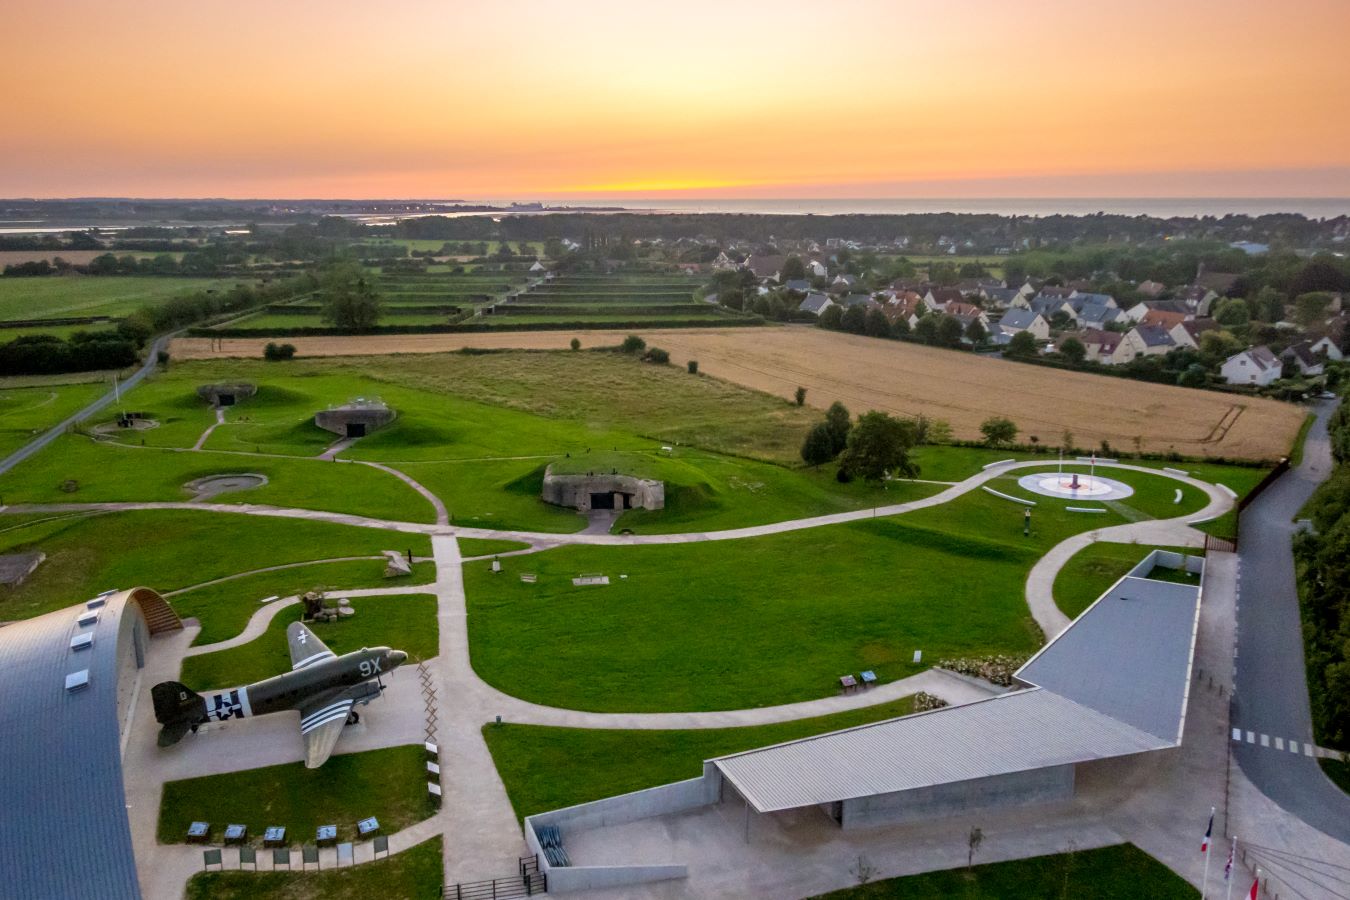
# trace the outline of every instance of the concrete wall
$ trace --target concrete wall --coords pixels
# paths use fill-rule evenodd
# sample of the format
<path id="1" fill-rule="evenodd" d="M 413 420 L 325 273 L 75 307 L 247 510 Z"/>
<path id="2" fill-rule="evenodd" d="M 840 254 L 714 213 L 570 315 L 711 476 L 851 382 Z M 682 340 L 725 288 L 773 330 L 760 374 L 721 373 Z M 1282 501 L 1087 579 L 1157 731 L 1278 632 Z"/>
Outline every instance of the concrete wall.
<path id="1" fill-rule="evenodd" d="M 144 615 L 139 604 L 129 600 L 125 605 L 119 622 L 116 653 L 118 724 L 119 730 L 125 731 L 139 684 L 138 674 L 144 663 L 144 657 L 149 651 L 149 634 Z"/>
<path id="2" fill-rule="evenodd" d="M 616 866 L 550 866 L 537 837 L 535 826 L 550 825 L 559 827 L 566 848 L 569 832 L 616 825 L 641 819 L 687 811 L 717 802 L 718 781 L 714 778 L 701 777 L 526 817 L 524 827 L 527 845 L 538 857 L 541 870 L 547 874 L 550 893 L 589 890 L 687 877 L 687 867 L 682 864 L 667 864 Z"/>
<path id="3" fill-rule="evenodd" d="M 1074 766 L 1066 765 L 928 787 L 843 801 L 841 826 L 846 828 L 905 823 L 984 810 L 1014 807 L 1070 799 L 1074 792 Z"/>
<path id="4" fill-rule="evenodd" d="M 1175 570 L 1184 568 L 1187 572 L 1203 576 L 1204 566 L 1204 555 L 1183 554 L 1171 551 L 1164 551 L 1154 549 L 1144 559 L 1127 573 L 1127 577 L 1147 577 L 1154 567 L 1161 567 Z M 1203 550 L 1197 549 L 1197 554 L 1202 554 Z"/>
<path id="5" fill-rule="evenodd" d="M 367 434 L 393 421 L 395 414 L 394 410 L 381 406 L 349 406 L 320 411 L 315 416 L 315 424 L 321 428 L 345 436 L 348 423 L 358 423 L 366 425 Z"/>
<path id="6" fill-rule="evenodd" d="M 256 394 L 257 389 L 254 384 L 242 383 L 221 383 L 201 385 L 196 389 L 199 397 L 214 406 L 219 406 L 219 398 L 222 394 L 232 396 L 236 404 Z"/>
<path id="7" fill-rule="evenodd" d="M 631 508 L 664 509 L 664 482 L 618 474 L 572 475 L 555 475 L 550 465 L 545 474 L 541 495 L 544 502 L 585 511 L 591 510 L 591 493 L 619 493 L 631 495 Z M 622 503 L 616 503 L 616 508 L 623 509 Z"/>

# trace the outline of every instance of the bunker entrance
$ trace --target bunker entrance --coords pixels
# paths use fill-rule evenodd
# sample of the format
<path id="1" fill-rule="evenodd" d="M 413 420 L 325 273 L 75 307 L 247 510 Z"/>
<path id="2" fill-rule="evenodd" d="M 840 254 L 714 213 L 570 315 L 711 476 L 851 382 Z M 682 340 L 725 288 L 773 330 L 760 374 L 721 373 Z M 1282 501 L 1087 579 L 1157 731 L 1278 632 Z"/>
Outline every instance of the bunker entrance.
<path id="1" fill-rule="evenodd" d="M 219 406 L 224 407 L 236 405 L 235 394 L 217 394 L 217 402 Z"/>
<path id="2" fill-rule="evenodd" d="M 366 436 L 366 425 L 363 423 L 347 423 L 345 436 L 349 438 L 357 438 Z"/>
<path id="3" fill-rule="evenodd" d="M 595 492 L 590 494 L 590 508 L 593 510 L 611 510 L 615 508 L 615 494 L 608 492 Z"/>

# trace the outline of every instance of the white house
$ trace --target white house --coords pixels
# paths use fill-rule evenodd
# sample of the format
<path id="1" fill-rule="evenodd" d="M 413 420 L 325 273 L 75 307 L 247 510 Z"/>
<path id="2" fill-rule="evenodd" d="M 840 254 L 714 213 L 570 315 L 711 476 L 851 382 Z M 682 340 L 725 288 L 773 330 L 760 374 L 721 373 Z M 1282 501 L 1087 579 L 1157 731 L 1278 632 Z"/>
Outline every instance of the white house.
<path id="1" fill-rule="evenodd" d="M 1340 361 L 1344 358 L 1340 349 L 1334 341 L 1328 336 L 1323 336 L 1311 344 L 1311 349 L 1313 353 L 1320 357 L 1334 361 Z"/>
<path id="2" fill-rule="evenodd" d="M 804 264 L 808 277 L 813 278 L 824 278 L 828 276 L 828 268 L 820 261 L 815 259 L 805 260 Z"/>
<path id="3" fill-rule="evenodd" d="M 1117 363 L 1116 354 L 1125 337 L 1122 333 L 1103 330 L 1095 328 L 1086 328 L 1074 336 L 1084 345 L 1086 351 L 1085 360 L 1101 363 L 1105 365 L 1113 365 Z"/>
<path id="4" fill-rule="evenodd" d="M 1258 346 L 1233 355 L 1221 365 L 1220 373 L 1228 384 L 1265 386 L 1270 384 L 1281 377 L 1282 366 L 1278 358 L 1265 346 Z"/>
<path id="5" fill-rule="evenodd" d="M 1198 349 L 1201 336 L 1204 332 L 1219 329 L 1216 321 L 1210 318 L 1198 318 L 1179 322 L 1172 326 L 1168 332 L 1176 346 L 1191 349 Z"/>
<path id="6" fill-rule="evenodd" d="M 1013 309 L 1008 311 L 998 323 L 1002 332 L 1010 337 L 1018 332 L 1027 331 L 1040 341 L 1048 340 L 1050 331 L 1049 324 L 1043 316 L 1028 310 L 1020 309 Z"/>
<path id="7" fill-rule="evenodd" d="M 1316 376 L 1324 373 L 1324 359 L 1320 357 L 1313 351 L 1311 342 L 1304 340 L 1287 347 L 1280 355 L 1280 360 L 1286 366 L 1291 366 L 1304 376 Z"/>
<path id="8" fill-rule="evenodd" d="M 1176 346 L 1165 327 L 1141 324 L 1128 331 L 1113 355 L 1116 363 L 1125 363 L 1141 356 L 1164 355 Z"/>
<path id="9" fill-rule="evenodd" d="M 807 312 L 811 313 L 819 317 L 827 309 L 836 305 L 832 299 L 826 294 L 817 292 L 810 292 L 798 306 L 798 311 Z"/>

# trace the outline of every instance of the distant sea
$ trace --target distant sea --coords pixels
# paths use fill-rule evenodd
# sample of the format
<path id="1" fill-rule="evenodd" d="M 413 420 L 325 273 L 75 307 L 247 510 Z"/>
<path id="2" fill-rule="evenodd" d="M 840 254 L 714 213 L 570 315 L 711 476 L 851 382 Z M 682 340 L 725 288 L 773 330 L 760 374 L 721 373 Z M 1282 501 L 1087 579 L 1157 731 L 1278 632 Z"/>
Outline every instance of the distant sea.
<path id="1" fill-rule="evenodd" d="M 549 202 L 550 207 L 621 207 L 631 210 L 690 213 L 730 213 L 802 215 L 962 213 L 994 214 L 1008 216 L 1091 215 L 1100 212 L 1131 216 L 1145 215 L 1159 218 L 1297 213 L 1313 219 L 1350 215 L 1350 198 L 1034 198 L 938 199 L 750 199 L 628 198 L 611 197 L 600 199 L 573 199 Z"/>

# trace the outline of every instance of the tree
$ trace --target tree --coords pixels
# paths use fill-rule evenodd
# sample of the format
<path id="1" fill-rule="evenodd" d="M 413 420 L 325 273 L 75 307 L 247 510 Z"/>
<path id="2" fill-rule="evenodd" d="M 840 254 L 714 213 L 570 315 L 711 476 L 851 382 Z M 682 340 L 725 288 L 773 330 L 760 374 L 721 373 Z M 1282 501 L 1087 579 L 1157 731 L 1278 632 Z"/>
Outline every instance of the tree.
<path id="1" fill-rule="evenodd" d="M 1272 323 L 1280 321 L 1284 318 L 1284 302 L 1280 292 L 1269 286 L 1261 287 L 1251 302 L 1251 313 L 1253 318 L 1266 322 Z"/>
<path id="2" fill-rule="evenodd" d="M 694 375 L 698 374 L 699 368 L 698 361 L 692 359 L 687 362 L 687 370 L 689 374 Z"/>
<path id="3" fill-rule="evenodd" d="M 791 280 L 801 280 L 806 278 L 806 270 L 803 262 L 798 256 L 792 255 L 785 260 L 780 273 L 781 280 L 785 282 Z"/>
<path id="4" fill-rule="evenodd" d="M 943 314 L 938 317 L 936 336 L 937 344 L 944 347 L 954 348 L 960 345 L 964 330 L 959 320 L 951 315 Z"/>
<path id="5" fill-rule="evenodd" d="M 980 427 L 981 432 L 984 436 L 986 444 L 992 447 L 997 447 L 1011 444 L 1016 438 L 1019 428 L 1010 420 L 1003 417 L 990 417 L 983 422 Z"/>
<path id="6" fill-rule="evenodd" d="M 718 302 L 725 307 L 741 311 L 744 307 L 745 301 L 744 293 L 740 287 L 732 287 L 718 293 Z"/>
<path id="7" fill-rule="evenodd" d="M 911 333 L 911 327 L 908 321 L 902 317 L 898 317 L 892 325 L 892 337 L 899 339 L 908 337 Z"/>
<path id="8" fill-rule="evenodd" d="M 807 388 L 799 386 L 796 389 L 794 396 L 795 402 L 798 407 L 803 406 L 807 393 Z"/>
<path id="9" fill-rule="evenodd" d="M 1227 298 L 1216 304 L 1214 315 L 1215 320 L 1224 326 L 1237 327 L 1245 326 L 1251 319 L 1250 309 L 1246 301 L 1240 298 Z"/>
<path id="10" fill-rule="evenodd" d="M 1082 341 L 1075 337 L 1067 337 L 1060 343 L 1059 352 L 1074 365 L 1081 365 L 1085 360 L 1087 351 L 1085 346 Z"/>
<path id="11" fill-rule="evenodd" d="M 985 341 L 987 334 L 986 330 L 978 318 L 973 318 L 965 329 L 965 337 L 973 344 L 978 346 Z"/>
<path id="12" fill-rule="evenodd" d="M 621 351 L 625 353 L 634 354 L 642 352 L 646 347 L 646 341 L 639 336 L 635 335 L 628 335 L 621 344 Z"/>
<path id="13" fill-rule="evenodd" d="M 1015 357 L 1030 357 L 1036 355 L 1037 347 L 1034 336 L 1028 331 L 1020 331 L 1012 336 L 1004 352 L 1006 356 Z"/>
<path id="14" fill-rule="evenodd" d="M 833 452 L 837 454 L 845 448 L 852 425 L 849 411 L 841 402 L 835 401 L 826 412 L 825 422 L 831 434 Z"/>
<path id="15" fill-rule="evenodd" d="M 873 308 L 867 311 L 864 323 L 864 333 L 871 337 L 888 338 L 891 334 L 890 324 L 883 312 L 879 309 Z"/>
<path id="16" fill-rule="evenodd" d="M 1180 386 L 1198 388 L 1204 387 L 1207 381 L 1207 371 L 1204 366 L 1198 363 L 1194 363 L 1190 365 L 1177 376 L 1177 384 Z"/>
<path id="17" fill-rule="evenodd" d="M 320 278 L 319 296 L 324 305 L 323 321 L 345 331 L 355 332 L 369 330 L 378 324 L 381 311 L 380 298 L 358 264 L 348 261 L 332 264 L 322 272 Z"/>
<path id="18" fill-rule="evenodd" d="M 820 315 L 818 321 L 819 327 L 831 330 L 840 330 L 842 326 L 843 309 L 837 305 L 831 305 L 824 310 Z"/>
<path id="19" fill-rule="evenodd" d="M 652 347 L 646 351 L 644 358 L 647 361 L 655 364 L 664 365 L 668 364 L 670 359 L 669 352 L 661 348 L 656 347 Z"/>
<path id="20" fill-rule="evenodd" d="M 295 355 L 296 349 L 293 345 L 288 343 L 280 344 L 269 342 L 264 349 L 264 359 L 270 361 L 283 361 L 293 359 Z"/>
<path id="21" fill-rule="evenodd" d="M 938 325 L 936 316 L 927 315 L 920 318 L 912 330 L 915 337 L 926 344 L 935 344 L 938 340 Z"/>
<path id="22" fill-rule="evenodd" d="M 829 425 L 825 422 L 820 422 L 813 426 L 806 437 L 800 452 L 803 460 L 809 465 L 815 467 L 830 461 L 835 456 L 834 439 Z"/>
<path id="23" fill-rule="evenodd" d="M 570 342 L 570 346 L 573 351 L 579 350 L 581 347 L 581 341 L 577 338 L 572 338 Z"/>
<path id="24" fill-rule="evenodd" d="M 1293 316 L 1295 321 L 1306 329 L 1314 327 L 1324 322 L 1327 317 L 1333 298 L 1331 294 L 1324 292 L 1309 292 L 1295 298 Z"/>
<path id="25" fill-rule="evenodd" d="M 917 429 L 912 421 L 900 419 L 879 411 L 871 411 L 860 416 L 856 425 L 849 432 L 845 448 L 840 457 L 840 468 L 851 477 L 860 477 L 870 481 L 880 481 L 888 476 L 910 478 L 917 477 L 918 468 L 909 458 L 909 452 L 917 442 Z"/>
<path id="26" fill-rule="evenodd" d="M 1202 333 L 1199 343 L 1199 352 L 1202 363 L 1211 367 L 1219 365 L 1225 360 L 1242 349 L 1243 345 L 1236 337 L 1229 332 L 1222 330 L 1212 330 Z"/>
<path id="27" fill-rule="evenodd" d="M 863 306 L 859 304 L 847 308 L 842 315 L 840 326 L 844 331 L 855 334 L 863 334 L 866 320 L 866 311 Z"/>

